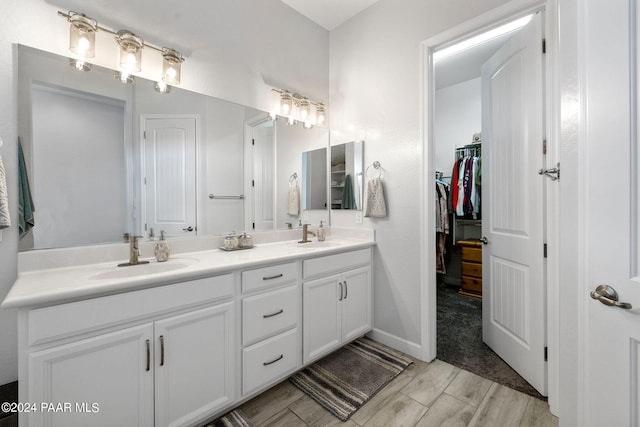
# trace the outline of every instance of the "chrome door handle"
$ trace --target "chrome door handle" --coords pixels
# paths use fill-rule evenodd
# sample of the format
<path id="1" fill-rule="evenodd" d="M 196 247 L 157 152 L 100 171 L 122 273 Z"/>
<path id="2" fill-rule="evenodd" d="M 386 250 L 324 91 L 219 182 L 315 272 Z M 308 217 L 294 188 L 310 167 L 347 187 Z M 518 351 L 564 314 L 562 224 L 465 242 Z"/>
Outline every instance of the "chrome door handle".
<path id="1" fill-rule="evenodd" d="M 160 338 L 161 351 L 161 355 L 160 366 L 164 366 L 165 360 L 165 353 L 164 340 L 164 336 L 162 335 L 160 335 L 159 340 Z"/>
<path id="2" fill-rule="evenodd" d="M 489 242 L 487 238 L 485 237 L 487 236 L 483 236 L 480 240 L 484 245 L 487 245 Z"/>
<path id="3" fill-rule="evenodd" d="M 545 175 L 549 177 L 553 181 L 558 180 L 560 177 L 560 165 L 558 162 L 557 167 L 549 169 L 541 169 L 537 172 L 541 175 Z"/>
<path id="4" fill-rule="evenodd" d="M 195 229 L 191 226 L 188 227 L 182 229 L 184 230 L 182 231 L 191 232 Z"/>
<path id="5" fill-rule="evenodd" d="M 598 300 L 602 303 L 609 306 L 613 306 L 625 309 L 632 309 L 631 303 L 619 302 L 619 297 L 617 293 L 613 288 L 608 285 L 599 285 L 595 290 L 590 293 L 590 296 L 594 299 Z"/>

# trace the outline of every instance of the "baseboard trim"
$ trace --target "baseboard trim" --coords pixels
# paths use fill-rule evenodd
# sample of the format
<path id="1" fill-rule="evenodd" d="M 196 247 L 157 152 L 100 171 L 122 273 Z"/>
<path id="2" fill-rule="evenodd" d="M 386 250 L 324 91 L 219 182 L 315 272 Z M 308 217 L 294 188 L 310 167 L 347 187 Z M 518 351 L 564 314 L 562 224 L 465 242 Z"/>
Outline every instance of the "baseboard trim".
<path id="1" fill-rule="evenodd" d="M 367 335 L 368 337 L 383 344 L 405 353 L 420 360 L 423 360 L 423 350 L 421 345 L 396 336 L 378 329 L 374 329 L 369 333 Z"/>

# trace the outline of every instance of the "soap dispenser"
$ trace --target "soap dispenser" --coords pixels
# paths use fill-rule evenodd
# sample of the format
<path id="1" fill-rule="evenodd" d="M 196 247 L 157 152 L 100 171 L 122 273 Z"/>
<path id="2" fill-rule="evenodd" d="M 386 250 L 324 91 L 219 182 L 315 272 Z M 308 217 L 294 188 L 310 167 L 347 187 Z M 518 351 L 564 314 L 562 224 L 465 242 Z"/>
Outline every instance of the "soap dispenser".
<path id="1" fill-rule="evenodd" d="M 155 256 L 158 262 L 163 262 L 168 260 L 170 253 L 170 249 L 169 242 L 165 239 L 164 230 L 161 230 L 160 237 L 160 241 L 156 243 L 154 251 Z"/>
<path id="2" fill-rule="evenodd" d="M 320 221 L 320 224 L 317 230 L 317 237 L 318 241 L 325 241 L 326 234 L 325 233 L 326 230 L 325 229 L 323 226 L 323 221 Z"/>

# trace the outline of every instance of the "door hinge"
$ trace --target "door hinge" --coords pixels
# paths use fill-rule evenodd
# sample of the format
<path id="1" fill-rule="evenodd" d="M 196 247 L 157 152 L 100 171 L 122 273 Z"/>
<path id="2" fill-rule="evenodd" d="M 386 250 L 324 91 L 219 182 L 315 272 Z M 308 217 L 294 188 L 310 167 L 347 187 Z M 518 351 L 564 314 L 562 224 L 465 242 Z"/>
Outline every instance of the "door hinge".
<path id="1" fill-rule="evenodd" d="M 545 54 L 546 52 L 546 39 L 542 39 L 542 53 Z"/>
<path id="2" fill-rule="evenodd" d="M 543 141 L 543 155 L 546 155 L 547 153 L 547 141 L 545 138 Z"/>
<path id="3" fill-rule="evenodd" d="M 548 347 L 545 346 L 544 349 L 544 361 L 547 362 L 548 360 Z"/>
<path id="4" fill-rule="evenodd" d="M 547 258 L 547 245 L 548 244 L 544 243 L 543 248 L 543 252 L 544 258 Z"/>

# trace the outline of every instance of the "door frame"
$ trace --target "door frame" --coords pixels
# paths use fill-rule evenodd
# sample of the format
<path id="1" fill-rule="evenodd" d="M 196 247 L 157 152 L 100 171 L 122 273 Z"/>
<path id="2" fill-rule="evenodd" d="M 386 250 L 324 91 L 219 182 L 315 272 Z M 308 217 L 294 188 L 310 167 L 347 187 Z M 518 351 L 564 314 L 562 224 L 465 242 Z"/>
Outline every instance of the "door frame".
<path id="1" fill-rule="evenodd" d="M 202 179 L 206 177 L 206 164 L 201 164 L 201 155 L 204 151 L 202 145 L 201 130 L 201 116 L 198 114 L 141 114 L 139 125 L 139 146 L 140 160 L 139 158 L 140 170 L 138 176 L 138 182 L 135 188 L 139 189 L 139 197 L 141 211 L 138 235 L 144 236 L 146 235 L 144 227 L 147 221 L 146 190 L 146 186 L 144 180 L 146 173 L 145 133 L 146 128 L 145 123 L 147 119 L 194 119 L 195 123 L 195 201 L 196 205 L 195 214 L 195 224 L 196 230 L 195 237 L 201 229 L 199 222 L 200 218 L 204 218 L 204 204 L 198 201 L 207 199 L 201 197 L 200 190 L 204 187 L 201 183 L 206 182 Z"/>
<path id="2" fill-rule="evenodd" d="M 421 216 L 421 257 L 424 261 L 421 265 L 421 331 L 422 355 L 424 360 L 436 359 L 437 313 L 436 302 L 437 298 L 435 264 L 435 201 L 434 131 L 435 117 L 435 79 L 433 67 L 433 54 L 436 49 L 449 46 L 531 13 L 542 11 L 546 45 L 544 118 L 547 143 L 546 168 L 559 162 L 560 108 L 560 93 L 558 81 L 558 0 L 514 0 L 423 41 L 420 46 L 420 103 L 422 158 L 420 202 Z M 559 298 L 560 234 L 559 185 L 546 185 L 545 192 L 547 211 L 545 215 L 547 251 L 546 277 L 548 370 L 548 400 L 552 414 L 559 415 L 559 363 L 560 355 L 559 344 L 560 326 L 559 319 L 560 309 Z"/>

